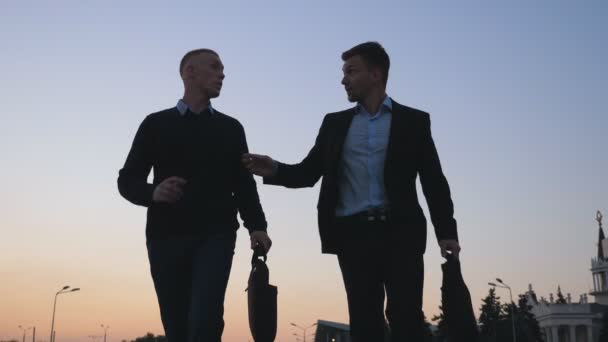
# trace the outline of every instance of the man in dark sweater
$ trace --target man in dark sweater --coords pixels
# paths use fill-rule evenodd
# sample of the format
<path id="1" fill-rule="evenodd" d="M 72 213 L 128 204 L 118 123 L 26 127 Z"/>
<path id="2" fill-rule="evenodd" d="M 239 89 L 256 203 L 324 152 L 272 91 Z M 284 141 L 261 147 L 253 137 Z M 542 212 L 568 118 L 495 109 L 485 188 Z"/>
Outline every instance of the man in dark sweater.
<path id="1" fill-rule="evenodd" d="M 188 52 L 182 59 L 179 71 L 185 87 L 184 96 L 175 107 L 148 115 L 140 125 L 123 168 L 119 172 L 118 185 L 119 193 L 131 203 L 148 207 L 146 233 L 148 254 L 152 276 L 159 303 L 162 322 L 169 342 L 195 341 L 212 342 L 220 341 L 223 330 L 223 304 L 234 252 L 238 222 L 236 216 L 237 210 L 250 234 L 252 248 L 260 244 L 267 252 L 272 244 L 266 232 L 267 223 L 259 199 L 254 179 L 241 163 L 240 156 L 248 151 L 244 129 L 237 120 L 221 113 L 211 106 L 210 99 L 219 96 L 224 76 L 224 67 L 217 53 L 206 48 Z M 152 167 L 154 171 L 154 183 L 148 184 L 147 179 Z"/>
<path id="2" fill-rule="evenodd" d="M 387 96 L 386 91 L 390 61 L 388 55 L 380 44 L 367 41 L 343 53 L 343 83 L 349 101 L 358 103 L 355 107 L 325 116 L 314 145 L 307 156 L 298 164 L 291 165 L 277 162 L 267 156 L 249 154 L 243 155 L 243 162 L 253 173 L 264 176 L 264 183 L 294 188 L 311 187 L 322 177 L 318 206 L 318 221 L 323 253 L 337 254 L 346 290 L 350 320 L 350 330 L 353 342 L 378 342 L 384 340 L 384 303 L 386 297 L 386 316 L 390 326 L 392 342 L 423 342 L 423 323 L 422 304 L 424 269 L 423 256 L 426 246 L 426 220 L 417 198 L 416 181 L 418 175 L 428 204 L 438 243 L 444 256 L 449 250 L 457 256 L 460 249 L 449 186 L 441 167 L 437 151 L 431 135 L 429 114 L 400 104 Z"/>

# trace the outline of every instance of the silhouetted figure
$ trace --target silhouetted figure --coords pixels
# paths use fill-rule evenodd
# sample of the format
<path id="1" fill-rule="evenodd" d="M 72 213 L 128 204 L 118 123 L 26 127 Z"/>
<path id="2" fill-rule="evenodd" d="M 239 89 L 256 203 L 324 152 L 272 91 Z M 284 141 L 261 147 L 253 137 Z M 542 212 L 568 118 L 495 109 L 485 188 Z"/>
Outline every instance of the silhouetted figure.
<path id="1" fill-rule="evenodd" d="M 267 251 L 272 243 L 266 233 L 267 225 L 253 177 L 241 164 L 241 155 L 248 150 L 243 127 L 237 120 L 221 113 L 211 106 L 210 99 L 219 96 L 224 78 L 224 67 L 217 53 L 208 49 L 199 49 L 187 53 L 182 59 L 179 71 L 185 87 L 184 97 L 173 107 L 147 116 L 140 125 L 125 163 L 119 174 L 118 187 L 122 196 L 133 203 L 148 207 L 146 228 L 147 246 L 151 272 L 159 302 L 162 322 L 169 342 L 200 341 L 213 342 L 220 341 L 223 330 L 223 303 L 234 252 L 238 222 L 236 216 L 238 210 L 250 234 L 252 248 L 259 244 Z M 155 172 L 152 185 L 146 181 L 152 167 Z"/>
<path id="2" fill-rule="evenodd" d="M 358 104 L 353 108 L 325 115 L 314 146 L 300 163 L 293 165 L 276 162 L 268 156 L 249 154 L 243 155 L 243 163 L 255 174 L 264 176 L 264 183 L 294 188 L 311 187 L 323 176 L 318 205 L 318 221 L 323 253 L 337 254 L 346 290 L 349 309 L 351 333 L 354 342 L 382 341 L 384 333 L 384 300 L 386 294 L 387 302 L 386 313 L 390 327 L 392 341 L 422 341 L 424 323 L 422 311 L 423 277 L 423 256 L 426 246 L 426 220 L 417 198 L 416 179 L 420 175 L 422 187 L 430 209 L 431 217 L 443 255 L 448 249 L 457 255 L 460 249 L 449 187 L 441 168 L 439 159 L 431 134 L 429 113 L 401 105 L 385 94 L 390 61 L 381 44 L 369 42 L 356 46 L 342 54 L 344 76 L 342 81 L 350 101 Z"/>

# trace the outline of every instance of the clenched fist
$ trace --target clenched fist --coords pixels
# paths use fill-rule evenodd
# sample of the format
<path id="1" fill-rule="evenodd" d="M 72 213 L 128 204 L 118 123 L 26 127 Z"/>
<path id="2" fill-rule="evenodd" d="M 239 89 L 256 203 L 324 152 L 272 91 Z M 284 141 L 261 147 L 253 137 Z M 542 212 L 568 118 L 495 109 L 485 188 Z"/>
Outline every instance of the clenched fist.
<path id="1" fill-rule="evenodd" d="M 153 202 L 158 203 L 167 203 L 172 204 L 178 201 L 183 195 L 183 186 L 188 182 L 184 179 L 176 176 L 172 176 L 164 180 L 159 184 L 155 188 L 153 192 Z"/>

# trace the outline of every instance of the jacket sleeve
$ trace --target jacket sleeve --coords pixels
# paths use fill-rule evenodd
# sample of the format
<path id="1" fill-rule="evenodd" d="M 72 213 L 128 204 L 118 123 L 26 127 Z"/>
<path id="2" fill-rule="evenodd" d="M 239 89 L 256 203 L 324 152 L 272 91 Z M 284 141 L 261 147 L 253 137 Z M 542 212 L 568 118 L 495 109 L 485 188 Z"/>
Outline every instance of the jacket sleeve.
<path id="1" fill-rule="evenodd" d="M 430 123 L 430 118 L 428 114 L 424 112 L 422 123 L 421 146 L 421 150 L 419 166 L 419 174 L 423 192 L 427 201 L 436 236 L 438 240 L 453 239 L 458 240 L 457 229 L 457 224 L 454 218 L 454 209 L 449 187 L 447 180 L 443 173 L 437 151 L 432 137 Z"/>
<path id="2" fill-rule="evenodd" d="M 320 128 L 314 145 L 305 158 L 299 164 L 292 164 L 278 163 L 277 173 L 271 177 L 264 177 L 264 184 L 279 185 L 290 188 L 313 187 L 323 174 L 323 151 L 325 151 L 327 142 L 328 116 L 326 115 Z"/>
<path id="3" fill-rule="evenodd" d="M 239 152 L 237 155 L 236 162 L 237 168 L 236 185 L 234 191 L 237 207 L 244 225 L 250 232 L 255 231 L 267 231 L 267 222 L 260 201 L 255 181 L 252 174 L 244 167 L 240 160 L 241 155 L 248 152 L 248 148 L 244 129 L 239 122 L 238 127 Z"/>
<path id="4" fill-rule="evenodd" d="M 148 206 L 152 203 L 152 197 L 154 186 L 148 183 L 147 179 L 153 164 L 151 155 L 152 147 L 152 143 L 150 125 L 150 117 L 148 116 L 140 125 L 134 139 L 123 168 L 120 170 L 117 182 L 119 191 L 122 196 L 129 201 L 137 205 Z"/>

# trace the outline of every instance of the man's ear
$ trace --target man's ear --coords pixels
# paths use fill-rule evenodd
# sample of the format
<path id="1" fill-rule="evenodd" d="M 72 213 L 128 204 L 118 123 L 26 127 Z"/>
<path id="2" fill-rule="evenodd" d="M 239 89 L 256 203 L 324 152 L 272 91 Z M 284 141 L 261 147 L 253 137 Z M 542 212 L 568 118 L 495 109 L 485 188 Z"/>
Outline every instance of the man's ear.
<path id="1" fill-rule="evenodd" d="M 190 79 L 194 70 L 194 66 L 190 63 L 188 63 L 184 68 L 182 75 L 182 79 Z"/>
<path id="2" fill-rule="evenodd" d="M 381 82 L 382 82 L 382 73 L 380 69 L 381 68 L 372 68 L 371 71 L 371 75 L 374 81 Z"/>

